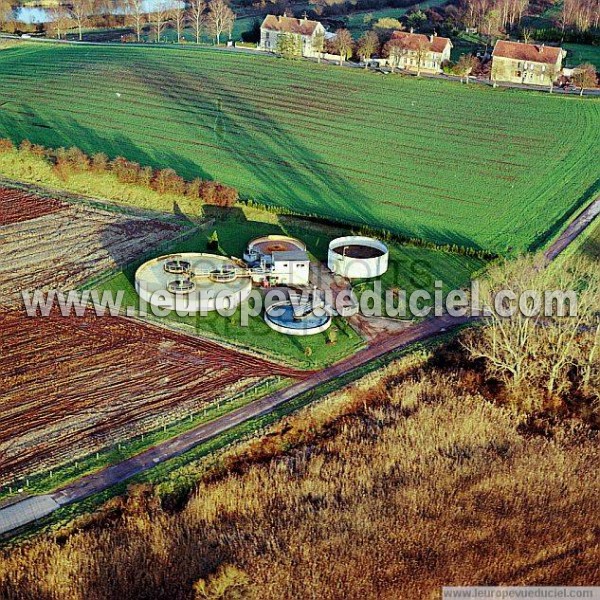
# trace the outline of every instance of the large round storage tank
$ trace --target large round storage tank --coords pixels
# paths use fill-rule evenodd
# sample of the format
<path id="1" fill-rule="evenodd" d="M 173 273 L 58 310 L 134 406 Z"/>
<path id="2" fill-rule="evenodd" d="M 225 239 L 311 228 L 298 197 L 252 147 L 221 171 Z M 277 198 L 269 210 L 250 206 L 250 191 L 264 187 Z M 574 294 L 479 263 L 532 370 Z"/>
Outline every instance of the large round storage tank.
<path id="1" fill-rule="evenodd" d="M 329 245 L 328 258 L 328 266 L 331 271 L 346 278 L 355 279 L 362 279 L 378 277 L 384 274 L 388 268 L 389 252 L 387 246 L 382 242 L 373 238 L 362 236 L 347 236 L 334 239 Z"/>

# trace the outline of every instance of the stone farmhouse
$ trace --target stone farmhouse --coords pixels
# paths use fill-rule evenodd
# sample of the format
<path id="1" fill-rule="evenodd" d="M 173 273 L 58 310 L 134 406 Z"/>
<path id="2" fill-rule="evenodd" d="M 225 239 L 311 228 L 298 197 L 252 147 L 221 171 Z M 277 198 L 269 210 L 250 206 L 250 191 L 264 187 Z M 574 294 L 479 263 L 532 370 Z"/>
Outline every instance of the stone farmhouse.
<path id="1" fill-rule="evenodd" d="M 314 48 L 314 40 L 317 35 L 321 35 L 325 36 L 325 30 L 321 22 L 309 20 L 305 18 L 300 19 L 283 16 L 267 15 L 264 20 L 261 26 L 261 35 L 259 49 L 276 53 L 279 36 L 284 35 L 290 35 L 294 36 L 301 51 L 302 56 L 307 57 L 317 57 L 318 53 Z"/>
<path id="2" fill-rule="evenodd" d="M 492 54 L 491 80 L 495 81 L 539 85 L 550 85 L 561 75 L 562 63 L 566 53 L 562 48 L 549 46 L 498 40 Z"/>
<path id="3" fill-rule="evenodd" d="M 442 73 L 442 63 L 449 61 L 452 46 L 451 39 L 434 35 L 428 36 L 411 32 L 395 31 L 392 35 L 390 42 L 390 47 L 394 48 L 393 53 L 387 60 L 388 65 L 392 62 L 394 67 L 410 71 L 430 73 Z"/>

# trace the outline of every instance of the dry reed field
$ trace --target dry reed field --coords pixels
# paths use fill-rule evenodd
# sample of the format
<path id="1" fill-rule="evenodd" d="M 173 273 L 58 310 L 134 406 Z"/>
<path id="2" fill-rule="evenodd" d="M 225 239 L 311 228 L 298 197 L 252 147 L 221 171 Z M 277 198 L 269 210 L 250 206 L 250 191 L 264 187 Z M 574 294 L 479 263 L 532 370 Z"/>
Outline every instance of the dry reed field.
<path id="1" fill-rule="evenodd" d="M 9 599 L 83 599 L 162 598 L 171 600 L 197 598 L 318 599 L 438 599 L 443 584 L 593 584 L 600 575 L 598 434 L 574 418 L 561 424 L 548 420 L 542 434 L 530 426 L 527 418 L 480 395 L 482 376 L 477 368 L 451 369 L 439 365 L 455 365 L 451 356 L 438 351 L 435 356 L 417 355 L 403 359 L 285 420 L 263 437 L 248 442 L 220 457 L 204 476 L 196 493 L 182 509 L 163 508 L 150 488 L 133 488 L 127 498 L 113 501 L 86 527 L 83 521 L 56 539 L 48 536 L 4 554 L 0 559 L 0 597 Z"/>

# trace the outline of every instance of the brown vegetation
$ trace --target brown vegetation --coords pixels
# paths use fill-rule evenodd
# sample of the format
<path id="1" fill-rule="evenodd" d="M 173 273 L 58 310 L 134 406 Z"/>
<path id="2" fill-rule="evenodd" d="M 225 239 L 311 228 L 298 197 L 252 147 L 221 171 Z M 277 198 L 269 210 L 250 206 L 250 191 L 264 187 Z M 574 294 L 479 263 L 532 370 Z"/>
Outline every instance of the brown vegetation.
<path id="1" fill-rule="evenodd" d="M 262 379 L 277 375 L 298 375 L 295 371 L 220 346 L 216 343 L 171 332 L 118 317 L 97 317 L 91 313 L 84 317 L 64 318 L 56 311 L 46 318 L 29 318 L 21 311 L 0 311 L 0 346 L 3 357 L 3 383 L 7 391 L 0 401 L 0 485 L 11 483 L 15 478 L 53 467 L 122 439 L 196 412 L 221 397 L 227 397 Z"/>
<path id="2" fill-rule="evenodd" d="M 416 355 L 400 361 L 280 423 L 269 433 L 225 454 L 203 477 L 197 492 L 183 509 L 168 510 L 149 488 L 133 488 L 127 498 L 113 501 L 86 527 L 82 520 L 70 534 L 44 538 L 0 558 L 0 596 L 21 599 L 44 597 L 77 599 L 144 598 L 186 599 L 199 598 L 350 598 L 438 599 L 440 586 L 452 584 L 592 584 L 600 575 L 598 475 L 596 467 L 599 456 L 597 435 L 575 420 L 556 425 L 547 420 L 543 436 L 535 432 L 518 413 L 495 405 L 482 396 L 486 376 L 456 346 L 436 351 L 433 357 Z"/>
<path id="3" fill-rule="evenodd" d="M 50 149 L 24 140 L 19 146 L 19 152 L 44 159 L 53 165 L 54 171 L 63 181 L 67 181 L 71 175 L 84 172 L 97 173 L 109 172 L 115 175 L 120 183 L 139 185 L 153 190 L 161 195 L 172 194 L 200 200 L 207 204 L 231 208 L 237 201 L 239 196 L 235 188 L 209 180 L 204 181 L 199 179 L 187 182 L 172 169 L 155 170 L 119 156 L 111 160 L 102 152 L 90 157 L 77 147 Z M 14 152 L 14 144 L 9 140 L 0 138 L 0 152 Z"/>
<path id="4" fill-rule="evenodd" d="M 483 299 L 484 304 L 494 307 L 494 299 L 501 290 L 509 290 L 522 299 L 528 297 L 529 301 L 523 304 L 526 310 L 533 309 L 538 295 L 540 303 L 538 315 L 530 316 L 518 309 L 512 317 L 506 317 L 493 310 L 487 325 L 482 330 L 466 336 L 465 344 L 474 359 L 483 359 L 488 375 L 500 383 L 507 401 L 525 411 L 546 411 L 559 414 L 575 410 L 596 415 L 594 408 L 600 401 L 600 273 L 597 262 L 581 256 L 544 268 L 544 257 L 527 257 L 498 265 L 488 273 Z M 559 299 L 562 292 L 569 292 L 564 302 Z M 543 297 L 544 292 L 551 292 L 553 296 Z"/>

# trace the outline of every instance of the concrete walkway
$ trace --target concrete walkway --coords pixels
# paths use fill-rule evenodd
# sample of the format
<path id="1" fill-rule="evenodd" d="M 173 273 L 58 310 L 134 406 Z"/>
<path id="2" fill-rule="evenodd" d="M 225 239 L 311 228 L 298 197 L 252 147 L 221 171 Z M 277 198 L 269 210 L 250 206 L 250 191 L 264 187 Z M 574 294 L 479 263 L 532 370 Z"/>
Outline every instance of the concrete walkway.
<path id="1" fill-rule="evenodd" d="M 20 501 L 12 505 L 7 506 L 0 510 L 0 535 L 7 533 L 29 523 L 31 523 L 50 514 L 59 508 L 59 504 L 53 499 L 51 495 L 40 495 L 31 497 Z"/>
<path id="2" fill-rule="evenodd" d="M 279 406 L 325 383 L 330 382 L 368 363 L 393 351 L 404 348 L 416 342 L 427 340 L 449 330 L 476 320 L 475 317 L 453 317 L 445 315 L 427 320 L 387 337 L 375 338 L 370 346 L 336 364 L 310 375 L 305 379 L 287 388 L 252 402 L 221 417 L 147 450 L 134 457 L 84 477 L 51 494 L 28 498 L 0 510 L 0 534 L 4 534 L 48 515 L 61 506 L 78 501 L 124 481 L 162 462 L 180 455 L 224 432 L 248 420 L 271 412 Z M 548 261 L 552 261 L 574 241 L 595 219 L 600 212 L 600 198 L 596 198 L 569 226 L 565 231 L 548 249 L 545 254 Z"/>

